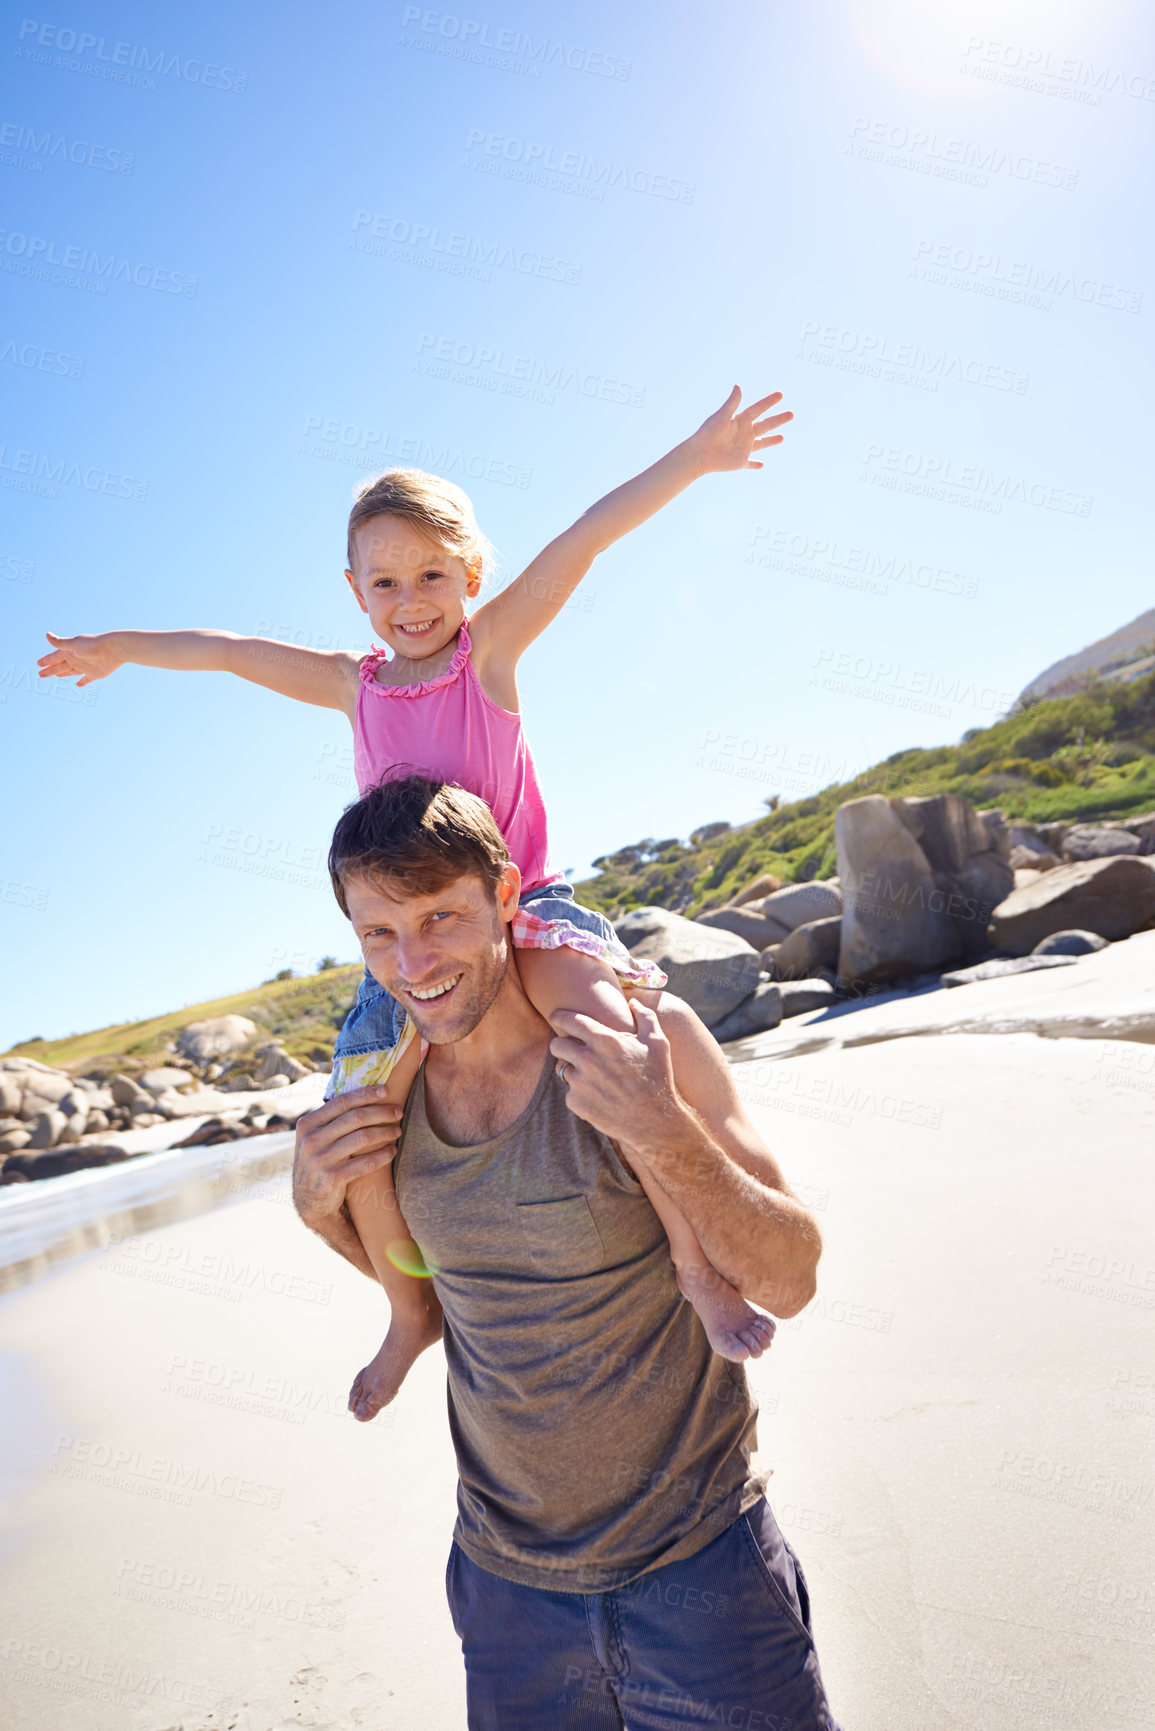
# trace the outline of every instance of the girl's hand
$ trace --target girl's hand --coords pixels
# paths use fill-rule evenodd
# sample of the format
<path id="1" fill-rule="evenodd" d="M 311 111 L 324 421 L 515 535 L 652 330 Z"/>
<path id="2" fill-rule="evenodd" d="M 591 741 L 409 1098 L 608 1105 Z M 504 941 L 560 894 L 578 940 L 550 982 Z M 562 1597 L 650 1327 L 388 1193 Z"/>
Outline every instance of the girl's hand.
<path id="1" fill-rule="evenodd" d="M 786 411 L 759 421 L 757 417 L 782 400 L 782 392 L 776 392 L 758 401 L 740 413 L 736 413 L 742 390 L 736 384 L 723 406 L 707 419 L 688 442 L 698 456 L 703 473 L 749 468 L 762 469 L 762 462 L 752 460 L 750 453 L 783 443 L 783 436 L 774 430 L 793 419 L 793 411 Z"/>
<path id="2" fill-rule="evenodd" d="M 54 647 L 52 652 L 38 659 L 41 678 L 78 676 L 78 688 L 110 674 L 123 664 L 123 660 L 112 652 L 112 634 L 81 635 L 70 638 L 62 638 L 46 632 L 46 637 Z"/>

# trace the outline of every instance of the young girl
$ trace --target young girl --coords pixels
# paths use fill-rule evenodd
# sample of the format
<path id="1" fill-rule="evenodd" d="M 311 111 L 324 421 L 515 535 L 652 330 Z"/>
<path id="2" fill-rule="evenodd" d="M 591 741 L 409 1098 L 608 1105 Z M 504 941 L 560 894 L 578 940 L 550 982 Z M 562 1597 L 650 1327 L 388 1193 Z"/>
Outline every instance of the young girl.
<path id="1" fill-rule="evenodd" d="M 485 544 L 467 497 L 453 484 L 416 470 L 392 469 L 362 488 L 350 513 L 346 578 L 359 606 L 392 655 L 295 650 L 222 631 L 116 632 L 65 639 L 48 634 L 54 650 L 40 660 L 41 677 L 78 675 L 82 686 L 127 662 L 183 670 L 226 670 L 304 702 L 341 709 L 354 725 L 354 773 L 361 793 L 391 775 L 419 773 L 460 784 L 488 802 L 522 877 L 520 908 L 511 930 L 525 993 L 548 1022 L 561 1009 L 582 1012 L 623 1033 L 634 1030 L 624 991 L 666 984 L 655 965 L 633 960 L 603 916 L 578 906 L 565 879 L 549 867 L 544 803 L 521 723 L 515 673 L 520 655 L 557 615 L 597 555 L 706 473 L 763 466 L 751 454 L 780 443 L 790 411 L 758 419 L 782 399 L 776 391 L 740 413 L 738 387 L 693 435 L 644 472 L 605 496 L 543 550 L 512 584 L 467 616 L 481 585 Z M 377 1355 L 355 1380 L 349 1404 L 358 1418 L 370 1418 L 394 1397 L 415 1357 L 440 1334 L 439 1306 L 395 1199 L 390 1165 L 349 1186 L 350 1216 L 391 1303 L 390 1331 Z M 338 1038 L 327 1096 L 388 1081 L 390 1099 L 403 1104 L 421 1059 L 423 1043 L 401 1005 L 368 973 Z M 715 1351 L 734 1362 L 762 1354 L 774 1329 L 711 1267 L 688 1221 L 638 1161 L 636 1172 L 668 1235 L 680 1288 L 699 1314 Z"/>

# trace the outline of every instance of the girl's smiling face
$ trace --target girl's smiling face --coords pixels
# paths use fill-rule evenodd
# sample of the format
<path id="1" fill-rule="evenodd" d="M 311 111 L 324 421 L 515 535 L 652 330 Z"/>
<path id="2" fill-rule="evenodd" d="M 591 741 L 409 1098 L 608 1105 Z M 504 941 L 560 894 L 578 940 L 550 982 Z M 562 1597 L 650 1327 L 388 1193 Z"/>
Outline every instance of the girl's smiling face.
<path id="1" fill-rule="evenodd" d="M 480 559 L 471 564 L 419 535 L 408 519 L 382 512 L 359 525 L 353 539 L 356 570 L 344 573 L 362 611 L 367 614 L 375 634 L 396 654 L 411 660 L 425 660 L 454 641 L 464 619 L 467 601 L 479 594 L 481 580 Z"/>

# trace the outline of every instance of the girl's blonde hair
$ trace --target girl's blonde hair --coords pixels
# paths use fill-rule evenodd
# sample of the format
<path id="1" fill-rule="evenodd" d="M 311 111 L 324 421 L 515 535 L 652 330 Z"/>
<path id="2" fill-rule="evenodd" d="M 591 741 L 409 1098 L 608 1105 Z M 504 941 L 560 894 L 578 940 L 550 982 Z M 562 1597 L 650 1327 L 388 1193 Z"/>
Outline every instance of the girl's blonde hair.
<path id="1" fill-rule="evenodd" d="M 494 561 L 494 549 L 477 525 L 472 503 L 463 490 L 446 479 L 415 468 L 393 468 L 364 483 L 358 491 L 348 519 L 347 554 L 350 570 L 354 569 L 354 538 L 357 528 L 372 517 L 388 512 L 409 521 L 415 532 L 468 565 L 485 563 L 488 574 Z"/>

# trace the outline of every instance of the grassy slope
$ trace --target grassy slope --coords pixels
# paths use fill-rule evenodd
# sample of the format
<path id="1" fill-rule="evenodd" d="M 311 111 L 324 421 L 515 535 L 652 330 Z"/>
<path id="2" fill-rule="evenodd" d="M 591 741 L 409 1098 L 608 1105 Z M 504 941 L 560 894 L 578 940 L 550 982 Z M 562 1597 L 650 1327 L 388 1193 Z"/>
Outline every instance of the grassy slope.
<path id="1" fill-rule="evenodd" d="M 80 1067 L 85 1073 L 114 1072 L 119 1066 L 118 1060 L 129 1060 L 134 1069 L 138 1063 L 164 1062 L 166 1045 L 185 1024 L 228 1013 L 247 1016 L 282 1042 L 290 1054 L 304 1058 L 314 1045 L 331 1048 L 335 1034 L 354 998 L 362 972 L 361 964 L 333 968 L 309 977 L 280 982 L 270 982 L 246 992 L 195 1005 L 159 1017 L 56 1040 L 26 1042 L 12 1048 L 10 1054 L 31 1057 L 53 1066 Z"/>
<path id="2" fill-rule="evenodd" d="M 956 746 L 902 751 L 851 781 L 830 786 L 811 798 L 789 803 L 749 825 L 695 845 L 647 841 L 606 858 L 598 876 L 574 887 L 580 901 L 614 914 L 633 906 L 656 904 L 693 914 L 718 906 L 759 875 L 771 871 L 784 880 L 834 874 L 833 819 L 840 803 L 867 794 L 918 796 L 957 791 L 981 808 L 998 805 L 1013 819 L 1036 822 L 1125 816 L 1155 807 L 1155 673 L 1129 683 L 1103 681 L 1072 697 L 1035 703 L 986 729 L 974 730 Z M 359 963 L 284 982 L 276 982 L 149 1020 L 56 1040 L 24 1043 L 11 1051 L 54 1065 L 80 1066 L 94 1072 L 115 1070 L 118 1060 L 163 1062 L 166 1043 L 187 1023 L 226 1013 L 246 1014 L 303 1057 L 315 1046 L 328 1047 L 354 996 L 361 971 Z"/>
<path id="3" fill-rule="evenodd" d="M 752 824 L 695 845 L 647 840 L 599 861 L 599 876 L 574 885 L 578 900 L 615 916 L 631 907 L 655 903 L 691 915 L 719 906 L 762 873 L 772 872 L 785 881 L 835 873 L 834 816 L 840 803 L 868 794 L 923 796 L 956 791 L 981 808 L 998 806 L 1013 820 L 1039 822 L 1126 816 L 1155 807 L 1155 678 L 1154 674 L 1126 683 L 1100 680 L 1074 696 L 1034 703 L 987 728 L 973 730 L 955 746 L 902 751 L 849 782 L 834 784 L 812 797 L 787 803 Z"/>

